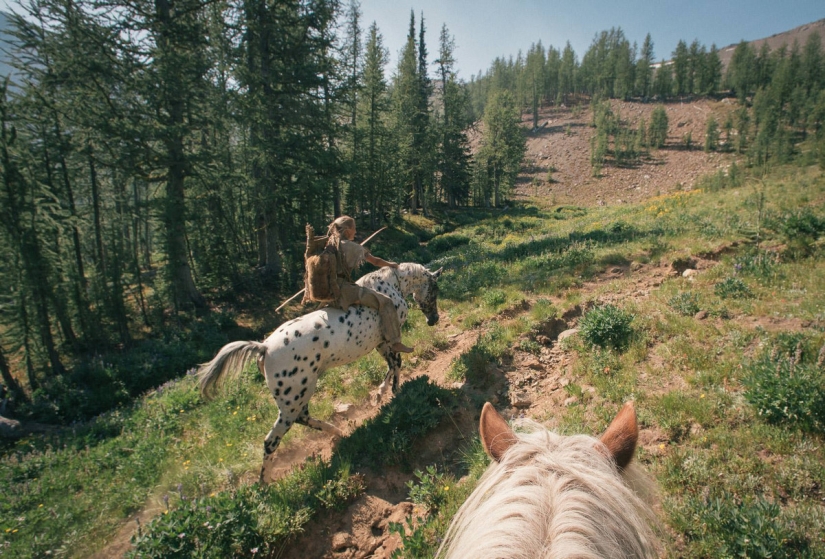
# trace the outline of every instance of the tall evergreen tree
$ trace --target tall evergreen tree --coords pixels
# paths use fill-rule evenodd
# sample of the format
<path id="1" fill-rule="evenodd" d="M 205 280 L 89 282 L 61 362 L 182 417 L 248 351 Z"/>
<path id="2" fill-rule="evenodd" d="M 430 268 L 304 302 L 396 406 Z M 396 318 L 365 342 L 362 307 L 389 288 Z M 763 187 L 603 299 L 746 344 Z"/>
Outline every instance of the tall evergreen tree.
<path id="1" fill-rule="evenodd" d="M 418 68 L 417 72 L 418 84 L 417 105 L 418 109 L 415 122 L 415 134 L 414 139 L 416 148 L 418 164 L 414 183 L 416 187 L 417 197 L 422 207 L 425 217 L 430 215 L 430 206 L 434 199 L 434 174 L 436 162 L 434 157 L 436 141 L 430 125 L 430 99 L 433 89 L 431 80 L 428 74 L 428 51 L 426 46 L 425 35 L 426 31 L 423 13 L 421 13 L 419 25 L 418 44 Z"/>
<path id="2" fill-rule="evenodd" d="M 671 97 L 673 93 L 673 75 L 671 65 L 662 60 L 655 72 L 653 88 L 653 93 L 661 100 L 665 100 Z"/>
<path id="3" fill-rule="evenodd" d="M 568 103 L 570 95 L 576 91 L 576 77 L 577 61 L 575 53 L 568 40 L 563 51 L 559 68 L 558 78 L 559 88 L 559 93 L 561 97 L 562 103 Z"/>
<path id="4" fill-rule="evenodd" d="M 395 200 L 389 178 L 392 165 L 387 156 L 389 139 L 385 120 L 389 109 L 387 94 L 387 85 L 384 75 L 384 68 L 388 62 L 388 51 L 384 48 L 382 37 L 378 31 L 377 25 L 374 21 L 369 29 L 364 62 L 364 81 L 361 99 L 363 117 L 362 121 L 364 144 L 363 168 L 371 226 L 376 228 L 378 215 L 390 207 Z"/>
<path id="5" fill-rule="evenodd" d="M 680 40 L 673 54 L 673 67 L 674 89 L 673 93 L 680 96 L 685 95 L 690 93 L 690 82 L 691 78 L 690 71 L 690 54 L 687 45 L 684 41 Z"/>
<path id="6" fill-rule="evenodd" d="M 635 88 L 636 94 L 642 97 L 643 99 L 649 97 L 652 93 L 653 71 L 652 67 L 654 60 L 653 42 L 650 33 L 648 33 L 642 46 L 639 57 L 636 62 L 636 81 Z"/>
<path id="7" fill-rule="evenodd" d="M 742 41 L 736 46 L 727 70 L 725 81 L 728 86 L 737 96 L 742 103 L 752 92 L 757 77 L 756 58 L 750 45 L 746 41 Z"/>
<path id="8" fill-rule="evenodd" d="M 525 138 L 519 125 L 520 115 L 514 99 L 507 91 L 493 94 L 485 109 L 483 137 L 476 159 L 476 170 L 475 174 L 477 200 L 487 206 L 491 203 L 498 208 L 509 194 L 515 182 L 525 150 Z"/>
<path id="9" fill-rule="evenodd" d="M 655 108 L 652 112 L 648 135 L 651 146 L 658 148 L 664 147 L 668 134 L 668 117 L 664 107 L 660 105 Z"/>
<path id="10" fill-rule="evenodd" d="M 360 3 L 356 0 L 352 0 L 347 8 L 345 16 L 345 38 L 342 47 L 343 64 L 345 77 L 344 94 L 349 120 L 348 126 L 349 130 L 348 138 L 350 145 L 350 155 L 348 163 L 348 172 L 350 179 L 347 200 L 350 213 L 356 213 L 360 210 L 366 209 L 369 204 L 363 178 L 361 139 L 361 130 L 358 125 L 359 96 L 363 85 L 363 53 L 360 23 L 361 14 Z M 340 216 L 340 211 L 335 213 Z"/>
<path id="11" fill-rule="evenodd" d="M 439 56 L 436 62 L 439 68 L 439 75 L 441 86 L 441 97 L 443 114 L 440 125 L 439 169 L 441 190 L 450 208 L 454 208 L 458 203 L 466 202 L 469 195 L 469 163 L 470 159 L 468 141 L 465 130 L 469 123 L 466 118 L 468 100 L 464 89 L 458 80 L 454 68 L 454 41 L 445 24 L 441 31 L 439 43 Z"/>
<path id="12" fill-rule="evenodd" d="M 815 95 L 815 92 L 825 89 L 825 54 L 823 54 L 821 36 L 816 32 L 809 35 L 804 47 L 801 65 L 802 82 L 808 96 Z"/>
<path id="13" fill-rule="evenodd" d="M 395 128 L 400 157 L 400 168 L 402 180 L 408 187 L 408 204 L 412 212 L 417 213 L 422 195 L 422 180 L 418 150 L 419 144 L 419 134 L 418 127 L 419 121 L 421 83 L 418 77 L 418 62 L 414 13 L 411 11 L 409 30 L 406 42 L 400 56 L 393 86 L 393 93 Z"/>

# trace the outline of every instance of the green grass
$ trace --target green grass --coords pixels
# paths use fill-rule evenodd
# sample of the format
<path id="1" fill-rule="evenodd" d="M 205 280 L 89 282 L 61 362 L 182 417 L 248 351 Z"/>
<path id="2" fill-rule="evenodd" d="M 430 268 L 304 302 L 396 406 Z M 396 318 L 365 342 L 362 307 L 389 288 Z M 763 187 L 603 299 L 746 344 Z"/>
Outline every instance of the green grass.
<path id="1" fill-rule="evenodd" d="M 489 367 L 519 350 L 539 355 L 543 349 L 530 337 L 535 327 L 575 306 L 634 291 L 639 275 L 591 286 L 600 273 L 616 265 L 662 272 L 675 260 L 713 254 L 718 263 L 692 278 L 673 277 L 643 286 L 647 295 L 612 303 L 633 321 L 600 319 L 594 333 L 605 333 L 602 344 L 572 339 L 566 346 L 572 362 L 563 396 L 577 396 L 576 404 L 552 410 L 552 421 L 563 433 L 603 431 L 623 401 L 634 398 L 642 427 L 657 436 L 656 443 L 639 450 L 639 459 L 659 483 L 673 557 L 825 557 L 825 524 L 821 504 L 825 494 L 825 448 L 820 407 L 822 368 L 817 355 L 825 340 L 825 251 L 819 237 L 825 214 L 825 179 L 817 169 L 781 168 L 756 183 L 742 174 L 740 186 L 709 181 L 709 190 L 664 194 L 641 204 L 599 208 L 515 208 L 507 212 L 461 212 L 450 217 L 449 228 L 419 219 L 406 242 L 410 251 L 427 251 L 430 267 L 444 266 L 439 305 L 452 329 L 482 328 L 478 341 L 450 365 L 449 378 L 467 381 L 479 400 L 489 397 Z M 187 530 L 203 541 L 210 539 L 206 506 L 245 530 L 217 538 L 215 546 L 228 557 L 254 547 L 267 550 L 302 527 L 315 512 L 343 506 L 360 491 L 358 471 L 382 463 L 421 469 L 410 494 L 430 511 L 414 530 L 404 529 L 402 557 L 431 557 L 450 519 L 487 463 L 477 445 L 465 450 L 465 463 L 436 463 L 428 470 L 410 455 L 411 442 L 422 438 L 451 407 L 448 395 L 410 386 L 410 400 L 397 395 L 387 412 L 341 443 L 337 462 L 309 461 L 278 490 L 250 487 L 260 465 L 261 441 L 278 412 L 257 373 L 251 369 L 210 404 L 201 402 L 189 377 L 96 419 L 51 436 L 31 437 L 3 448 L 0 462 L 0 550 L 12 557 L 40 557 L 47 551 L 85 557 L 129 515 L 146 506 L 171 511 L 142 532 L 146 547 L 158 555 L 185 543 Z M 325 374 L 311 403 L 314 415 L 329 418 L 337 401 L 362 402 L 383 378 L 385 363 L 373 355 Z M 444 328 L 429 329 L 415 310 L 403 332 L 419 360 L 428 360 L 450 345 Z M 282 445 L 301 444 L 302 428 L 292 429 Z M 764 193 L 766 219 L 759 219 L 756 196 Z M 699 309 L 708 313 L 704 321 L 693 317 Z"/>
<path id="2" fill-rule="evenodd" d="M 434 385 L 425 377 L 419 377 L 402 385 L 395 397 L 381 408 L 377 416 L 367 421 L 342 440 L 329 461 L 313 456 L 284 477 L 269 486 L 244 485 L 208 494 L 190 493 L 179 485 L 175 503 L 168 512 L 157 517 L 135 537 L 134 558 L 161 558 L 170 556 L 215 558 L 246 557 L 260 553 L 264 556 L 279 548 L 292 537 L 301 532 L 308 521 L 321 510 L 341 508 L 365 489 L 362 477 L 352 471 L 355 464 L 380 468 L 409 461 L 413 443 L 438 425 L 443 417 L 453 411 L 454 397 L 450 392 Z"/>

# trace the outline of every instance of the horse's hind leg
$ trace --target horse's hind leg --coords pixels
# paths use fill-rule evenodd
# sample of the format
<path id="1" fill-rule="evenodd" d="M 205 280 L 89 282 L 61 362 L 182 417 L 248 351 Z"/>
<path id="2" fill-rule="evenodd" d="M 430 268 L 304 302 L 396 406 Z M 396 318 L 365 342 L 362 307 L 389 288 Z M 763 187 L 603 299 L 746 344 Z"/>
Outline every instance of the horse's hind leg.
<path id="1" fill-rule="evenodd" d="M 308 408 L 308 403 L 303 405 L 303 407 L 300 415 L 296 418 L 295 422 L 317 430 L 332 434 L 338 437 L 343 437 L 343 432 L 334 425 L 311 417 Z"/>
<path id="2" fill-rule="evenodd" d="M 382 343 L 377 349 L 387 363 L 388 367 L 384 380 L 379 387 L 378 398 L 378 403 L 385 399 L 388 391 L 392 393 L 397 390 L 398 386 L 399 374 L 401 366 L 401 354 L 392 351 L 388 343 Z"/>
<path id="3" fill-rule="evenodd" d="M 278 447 L 286 433 L 288 432 L 295 420 L 287 418 L 283 412 L 279 410 L 278 418 L 264 440 L 264 454 L 262 466 L 259 479 L 260 483 L 267 483 L 266 476 L 268 472 L 268 468 L 272 455 Z"/>

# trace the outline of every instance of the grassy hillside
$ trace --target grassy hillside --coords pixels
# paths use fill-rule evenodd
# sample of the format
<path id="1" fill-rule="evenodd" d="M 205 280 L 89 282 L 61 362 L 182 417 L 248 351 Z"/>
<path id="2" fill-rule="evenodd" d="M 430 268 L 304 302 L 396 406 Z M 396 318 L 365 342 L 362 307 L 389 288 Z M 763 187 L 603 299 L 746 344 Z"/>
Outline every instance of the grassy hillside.
<path id="1" fill-rule="evenodd" d="M 426 246 L 435 266 L 445 266 L 440 298 L 442 322 L 430 331 L 415 312 L 404 338 L 416 343 L 416 354 L 405 362 L 405 373 L 424 372 L 431 378 L 405 383 L 390 405 L 365 415 L 333 449 L 301 428 L 292 429 L 279 452 L 285 456 L 303 444 L 320 450 L 267 488 L 255 487 L 263 439 L 277 412 L 257 372 L 250 370 L 212 402 L 201 402 L 191 376 L 163 386 L 132 405 L 52 436 L 27 438 L 3 449 L 0 473 L 0 557 L 87 556 L 113 538 L 124 521 L 143 510 L 135 557 L 301 556 L 289 547 L 303 531 L 330 548 L 332 533 L 319 528 L 345 514 L 353 499 L 361 507 L 379 479 L 401 473 L 420 520 L 415 530 L 391 522 L 386 531 L 404 535 L 400 557 L 430 557 L 451 516 L 486 464 L 471 427 L 486 399 L 510 415 L 523 413 L 564 432 L 600 433 L 625 400 L 635 400 L 643 432 L 638 458 L 659 484 L 665 534 L 674 557 L 825 557 L 825 446 L 825 383 L 822 376 L 825 358 L 825 178 L 817 168 L 786 168 L 759 179 L 718 176 L 700 183 L 701 188 L 656 197 L 638 204 L 596 208 L 526 206 L 483 215 L 450 215 L 447 232 L 433 236 Z M 347 401 L 363 407 L 384 373 L 380 359 L 371 356 L 325 375 L 312 404 L 316 415 L 342 423 L 333 405 Z M 558 332 L 576 326 L 580 334 L 558 344 Z M 420 219 L 414 224 L 435 234 L 437 224 Z M 519 398 L 529 399 L 529 407 L 513 408 Z"/>

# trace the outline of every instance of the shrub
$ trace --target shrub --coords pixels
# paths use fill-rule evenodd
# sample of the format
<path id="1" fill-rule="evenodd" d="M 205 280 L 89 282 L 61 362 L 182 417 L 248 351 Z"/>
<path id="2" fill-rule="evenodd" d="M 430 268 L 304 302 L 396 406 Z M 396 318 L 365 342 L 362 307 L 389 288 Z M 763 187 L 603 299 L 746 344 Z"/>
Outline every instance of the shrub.
<path id="1" fill-rule="evenodd" d="M 690 291 L 679 292 L 668 300 L 668 305 L 678 313 L 684 316 L 692 316 L 699 312 L 700 308 L 698 303 L 699 299 L 698 295 Z"/>
<path id="2" fill-rule="evenodd" d="M 411 480 L 405 483 L 409 490 L 409 497 L 412 502 L 421 506 L 430 514 L 436 512 L 446 500 L 449 492 L 450 486 L 454 484 L 455 480 L 443 473 L 439 472 L 435 466 L 430 465 L 426 467 L 425 472 L 417 470 L 413 474 L 418 478 L 418 482 Z"/>
<path id="3" fill-rule="evenodd" d="M 488 260 L 480 262 L 474 262 L 454 270 L 444 276 L 444 280 L 439 282 L 439 287 L 446 298 L 458 299 L 475 294 L 478 290 L 499 285 L 503 279 L 507 277 L 507 270 L 503 265 L 497 262 Z"/>
<path id="4" fill-rule="evenodd" d="M 777 254 L 764 251 L 754 251 L 745 254 L 737 258 L 734 262 L 734 268 L 737 273 L 745 274 L 753 277 L 764 285 L 771 283 L 780 277 L 780 273 Z"/>
<path id="5" fill-rule="evenodd" d="M 745 397 L 757 410 L 760 416 L 770 423 L 794 425 L 804 431 L 821 432 L 825 427 L 825 378 L 814 364 L 795 363 L 794 358 L 779 352 L 772 356 L 768 353 L 746 365 L 746 372 L 743 382 L 746 389 Z"/>
<path id="6" fill-rule="evenodd" d="M 132 538 L 134 549 L 128 556 L 143 559 L 175 557 L 222 558 L 255 556 L 259 552 L 263 556 L 290 537 L 300 533 L 314 510 L 320 508 L 339 508 L 365 489 L 361 475 L 351 475 L 348 464 L 330 464 L 317 457 L 311 457 L 302 466 L 270 486 L 250 485 L 200 498 L 189 498 L 181 493 L 180 498 L 181 506 L 158 516 Z"/>
<path id="7" fill-rule="evenodd" d="M 388 465 L 406 464 L 409 459 L 413 441 L 439 424 L 442 418 L 449 414 L 454 398 L 451 392 L 430 382 L 426 375 L 404 383 L 392 399 L 382 407 L 378 415 L 366 421 L 350 435 L 339 443 L 337 451 L 341 458 L 354 464 L 364 464 L 376 467 Z"/>
<path id="8" fill-rule="evenodd" d="M 451 380 L 460 381 L 465 380 L 474 386 L 484 386 L 489 379 L 487 367 L 492 362 L 497 360 L 508 351 L 513 342 L 509 331 L 495 323 L 488 331 L 481 335 L 474 346 L 454 360 L 447 375 Z"/>
<path id="9" fill-rule="evenodd" d="M 426 247 L 433 253 L 436 254 L 442 253 L 457 247 L 469 244 L 470 238 L 464 235 L 442 235 L 430 240 Z"/>
<path id="10" fill-rule="evenodd" d="M 715 294 L 722 299 L 735 298 L 739 299 L 744 298 L 750 298 L 753 294 L 745 282 L 739 278 L 735 277 L 728 277 L 723 280 L 715 284 L 714 289 Z"/>
<path id="11" fill-rule="evenodd" d="M 688 503 L 696 529 L 689 531 L 688 535 L 697 540 L 715 540 L 716 546 L 713 555 L 717 557 L 757 557 L 779 559 L 804 557 L 810 546 L 808 539 L 792 522 L 785 518 L 779 505 L 760 498 L 747 502 L 725 492 L 719 496 L 706 499 L 691 498 Z"/>
<path id="12" fill-rule="evenodd" d="M 542 347 L 542 345 L 536 341 L 532 339 L 523 339 L 519 345 L 521 350 L 534 355 L 540 355 Z"/>
<path id="13" fill-rule="evenodd" d="M 804 209 L 784 215 L 778 222 L 777 227 L 787 244 L 786 252 L 793 258 L 803 258 L 811 255 L 816 241 L 825 231 L 825 218 L 818 216 L 809 207 Z"/>
<path id="14" fill-rule="evenodd" d="M 635 316 L 611 304 L 606 304 L 588 311 L 582 318 L 579 326 L 581 338 L 589 345 L 604 348 L 610 348 L 622 351 L 629 345 L 633 332 L 631 324 Z"/>
<path id="15" fill-rule="evenodd" d="M 506 302 L 507 300 L 507 296 L 505 292 L 499 289 L 493 289 L 488 291 L 483 294 L 482 299 L 485 305 L 489 307 L 496 307 Z"/>

